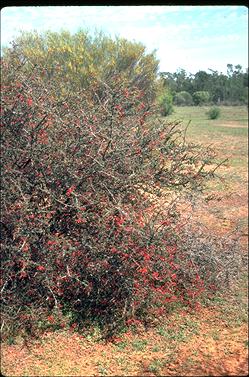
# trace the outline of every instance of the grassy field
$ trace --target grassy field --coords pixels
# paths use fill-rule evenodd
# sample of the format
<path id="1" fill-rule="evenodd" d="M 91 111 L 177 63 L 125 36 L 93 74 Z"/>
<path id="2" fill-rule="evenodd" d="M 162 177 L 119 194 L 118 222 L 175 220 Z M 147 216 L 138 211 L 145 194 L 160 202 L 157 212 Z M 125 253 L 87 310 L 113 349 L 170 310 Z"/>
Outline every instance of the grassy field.
<path id="1" fill-rule="evenodd" d="M 212 144 L 216 148 L 219 153 L 220 157 L 228 157 L 230 161 L 231 166 L 237 167 L 237 165 L 246 167 L 247 163 L 248 147 L 248 111 L 245 106 L 231 107 L 220 107 L 221 113 L 219 118 L 211 121 L 206 114 L 208 107 L 177 107 L 172 115 L 167 118 L 169 121 L 176 120 L 182 121 L 182 127 L 186 126 L 190 120 L 190 124 L 187 133 L 188 140 L 200 143 L 206 145 Z M 236 161 L 239 157 L 239 163 Z"/>
<path id="2" fill-rule="evenodd" d="M 248 114 L 247 107 L 220 107 L 221 113 L 220 117 L 215 120 L 210 120 L 206 113 L 209 107 L 181 107 L 175 108 L 175 112 L 168 118 L 169 121 L 180 120 L 183 128 L 189 124 L 186 135 L 187 141 L 203 144 L 204 146 L 211 145 L 217 153 L 217 160 L 221 161 L 227 158 L 227 162 L 217 171 L 219 177 L 211 181 L 208 186 L 207 195 L 213 193 L 217 200 L 212 201 L 205 207 L 201 207 L 198 216 L 202 217 L 205 223 L 215 227 L 218 231 L 232 229 L 238 227 L 244 227 L 242 231 L 245 235 L 243 241 L 246 242 L 248 213 L 247 208 L 248 180 Z"/>
<path id="3" fill-rule="evenodd" d="M 112 376 L 116 375 L 125 376 L 133 375 L 142 376 L 209 376 L 234 375 L 241 376 L 247 374 L 248 341 L 247 330 L 247 275 L 246 272 L 232 294 L 219 296 L 208 306 L 200 308 L 198 312 L 190 312 L 183 308 L 173 312 L 153 327 L 146 331 L 142 328 L 133 333 L 131 330 L 119 335 L 114 343 L 97 342 L 98 329 L 94 329 L 92 334 L 85 335 L 63 330 L 53 333 L 47 333 L 28 347 L 24 346 L 20 340 L 12 340 L 2 345 L 2 373 L 7 376 Z M 245 254 L 247 250 L 247 187 L 248 182 L 247 165 L 248 144 L 247 140 L 248 128 L 248 114 L 245 107 L 221 107 L 221 118 L 209 121 L 206 114 L 207 108 L 201 107 L 180 107 L 167 120 L 182 120 L 182 128 L 191 120 L 187 134 L 187 140 L 201 143 L 205 145 L 212 144 L 217 151 L 219 160 L 229 158 L 228 162 L 220 170 L 221 179 L 216 179 L 209 184 L 206 196 L 214 195 L 214 199 L 203 203 L 197 210 L 196 217 L 211 229 L 222 234 L 238 228 L 241 235 L 241 244 Z"/>

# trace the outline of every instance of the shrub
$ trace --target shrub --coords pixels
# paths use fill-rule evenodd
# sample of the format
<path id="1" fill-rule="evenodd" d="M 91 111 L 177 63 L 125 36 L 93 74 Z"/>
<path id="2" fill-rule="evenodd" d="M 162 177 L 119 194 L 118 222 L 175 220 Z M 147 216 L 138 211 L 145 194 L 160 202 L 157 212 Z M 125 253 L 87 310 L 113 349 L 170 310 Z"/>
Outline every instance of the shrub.
<path id="1" fill-rule="evenodd" d="M 207 112 L 208 118 L 214 120 L 212 119 L 216 119 L 220 117 L 220 109 L 217 107 L 214 107 L 210 108 Z"/>
<path id="2" fill-rule="evenodd" d="M 113 78 L 113 88 L 96 80 L 88 91 L 72 91 L 65 102 L 56 100 L 57 81 L 49 81 L 45 88 L 41 76 L 44 68 L 35 66 L 31 76 L 19 57 L 13 54 L 13 60 L 3 60 L 2 67 L 3 75 L 1 124 L 2 160 L 2 206 L 1 229 L 2 262 L 1 269 L 2 319 L 6 328 L 12 324 L 29 332 L 38 324 L 43 328 L 44 317 L 50 326 L 57 326 L 67 318 L 72 329 L 96 320 L 106 329 L 146 318 L 151 310 L 166 308 L 172 302 L 192 304 L 206 291 L 212 291 L 223 276 L 223 261 L 215 256 L 215 248 L 210 248 L 209 254 L 200 246 L 194 258 L 190 253 L 181 230 L 182 226 L 181 219 L 173 204 L 167 207 L 161 202 L 161 189 L 165 188 L 188 194 L 201 191 L 206 179 L 212 177 L 213 171 L 208 165 L 214 166 L 214 153 L 197 145 L 186 145 L 184 136 L 175 123 L 158 122 L 153 117 L 154 109 L 143 102 L 143 92 L 116 74 Z"/>
<path id="3" fill-rule="evenodd" d="M 205 104 L 208 103 L 208 102 L 210 98 L 209 92 L 205 91 L 198 91 L 193 93 L 193 101 L 195 105 L 199 105 L 200 106 Z"/>
<path id="4" fill-rule="evenodd" d="M 159 110 L 161 115 L 163 116 L 167 116 L 173 113 L 173 97 L 171 93 L 167 91 L 163 91 L 165 92 L 159 96 L 158 100 Z"/>
<path id="5" fill-rule="evenodd" d="M 174 97 L 174 104 L 178 106 L 189 106 L 193 104 L 193 100 L 191 94 L 185 91 L 181 91 L 183 92 L 176 93 L 176 95 Z"/>
<path id="6" fill-rule="evenodd" d="M 15 50 L 17 48 L 22 60 L 26 60 L 26 68 L 31 74 L 33 66 L 37 64 L 43 68 L 42 77 L 45 84 L 52 79 L 57 81 L 57 89 L 56 96 L 64 99 L 74 90 L 90 88 L 92 83 L 96 78 L 100 81 L 106 82 L 111 87 L 113 75 L 117 73 L 121 76 L 127 79 L 137 87 L 144 92 L 144 98 L 155 99 L 157 73 L 159 61 L 156 59 L 155 52 L 147 53 L 145 47 L 142 43 L 127 40 L 119 37 L 113 38 L 101 32 L 96 31 L 92 36 L 86 30 L 80 30 L 73 34 L 67 31 L 54 32 L 48 31 L 43 33 L 31 32 L 23 32 L 17 37 Z M 13 52 L 13 48 L 4 48 L 4 56 L 10 59 Z"/>

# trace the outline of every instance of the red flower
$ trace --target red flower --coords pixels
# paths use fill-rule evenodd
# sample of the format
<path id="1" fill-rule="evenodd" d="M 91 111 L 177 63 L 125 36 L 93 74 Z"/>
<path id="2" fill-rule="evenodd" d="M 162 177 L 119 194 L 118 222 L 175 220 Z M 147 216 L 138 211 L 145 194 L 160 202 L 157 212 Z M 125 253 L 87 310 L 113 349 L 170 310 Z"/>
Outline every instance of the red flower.
<path id="1" fill-rule="evenodd" d="M 177 297 L 173 295 L 174 296 L 169 297 L 164 299 L 165 302 L 172 302 L 177 301 Z"/>
<path id="2" fill-rule="evenodd" d="M 137 325 L 141 323 L 141 321 L 133 318 L 132 318 L 127 320 L 126 319 L 126 323 L 129 327 L 129 325 L 134 325 L 132 324 Z"/>
<path id="3" fill-rule="evenodd" d="M 49 240 L 48 242 L 47 240 L 47 244 L 48 246 L 51 245 L 55 245 L 56 243 L 56 241 Z"/>
<path id="4" fill-rule="evenodd" d="M 33 102 L 34 101 L 30 98 L 28 98 L 27 101 L 28 106 L 31 106 Z"/>
<path id="5" fill-rule="evenodd" d="M 129 92 L 127 88 L 125 88 L 124 93 L 125 97 L 128 98 L 129 96 Z"/>
<path id="6" fill-rule="evenodd" d="M 114 343 L 118 343 L 122 341 L 122 338 L 118 337 L 114 337 L 113 340 Z"/>
<path id="7" fill-rule="evenodd" d="M 151 259 L 149 254 L 145 253 L 143 256 L 145 261 L 146 259 L 147 261 Z"/>
<path id="8" fill-rule="evenodd" d="M 171 279 L 174 280 L 178 277 L 177 276 L 175 273 L 171 275 Z"/>
<path id="9" fill-rule="evenodd" d="M 149 270 L 145 267 L 138 270 L 141 274 L 146 274 L 148 271 Z"/>
<path id="10" fill-rule="evenodd" d="M 86 219 L 80 217 L 76 219 L 76 221 L 75 219 L 76 223 L 81 224 L 82 223 L 86 223 Z"/>
<path id="11" fill-rule="evenodd" d="M 116 226 L 117 225 L 119 226 L 123 224 L 125 220 L 124 216 L 119 216 L 121 217 L 116 216 L 115 219 Z"/>
<path id="12" fill-rule="evenodd" d="M 129 226 L 125 227 L 124 230 L 128 232 L 132 232 L 133 228 Z"/>
<path id="13" fill-rule="evenodd" d="M 29 246 L 27 244 L 23 247 L 22 251 L 23 249 L 23 252 L 28 252 L 29 250 Z"/>
<path id="14" fill-rule="evenodd" d="M 70 330 L 74 330 L 77 326 L 77 325 L 78 324 L 74 323 L 70 326 Z"/>
<path id="15" fill-rule="evenodd" d="M 54 323 L 54 317 L 51 315 L 47 317 L 47 319 L 50 323 Z"/>
<path id="16" fill-rule="evenodd" d="M 39 265 L 37 268 L 38 271 L 45 271 L 46 270 L 44 266 Z"/>
<path id="17" fill-rule="evenodd" d="M 75 185 L 71 186 L 66 192 L 66 195 L 69 196 L 70 196 L 73 191 L 75 190 L 76 186 Z"/>
<path id="18" fill-rule="evenodd" d="M 153 275 L 152 273 L 153 278 L 154 278 L 158 280 L 159 276 L 159 273 L 157 272 L 153 272 Z"/>

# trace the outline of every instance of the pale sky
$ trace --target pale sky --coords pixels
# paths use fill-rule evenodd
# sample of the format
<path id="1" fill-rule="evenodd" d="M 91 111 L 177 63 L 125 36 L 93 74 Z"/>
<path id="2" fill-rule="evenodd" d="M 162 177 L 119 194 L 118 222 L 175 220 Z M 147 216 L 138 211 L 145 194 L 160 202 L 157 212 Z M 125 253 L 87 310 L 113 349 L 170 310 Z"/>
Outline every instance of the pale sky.
<path id="1" fill-rule="evenodd" d="M 248 67 L 248 9 L 243 6 L 157 6 L 150 5 L 146 6 L 48 6 L 6 7 L 1 10 L 1 43 L 2 47 L 7 45 L 22 31 L 36 30 L 40 32 L 48 30 L 59 31 L 63 28 L 73 33 L 80 29 L 86 29 L 90 31 L 101 30 L 107 35 L 122 37 L 144 43 L 148 52 L 157 49 L 156 57 L 160 60 L 160 71 L 174 72 L 181 67 L 190 73 L 195 73 L 200 70 L 208 70 L 209 68 L 226 73 L 226 67 L 228 63 L 235 65 L 240 64 L 244 69 Z"/>

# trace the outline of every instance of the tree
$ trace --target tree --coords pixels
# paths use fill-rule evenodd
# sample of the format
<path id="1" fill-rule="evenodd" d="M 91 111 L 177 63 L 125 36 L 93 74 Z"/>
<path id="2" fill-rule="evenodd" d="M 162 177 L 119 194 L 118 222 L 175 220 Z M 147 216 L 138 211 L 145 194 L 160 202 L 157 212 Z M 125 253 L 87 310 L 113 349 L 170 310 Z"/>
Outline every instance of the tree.
<path id="1" fill-rule="evenodd" d="M 186 71 L 183 69 L 179 69 L 175 74 L 175 78 L 177 86 L 177 92 L 180 92 L 185 91 L 191 93 L 193 92 L 193 84 L 192 79 L 193 81 L 193 75 L 191 74 L 188 75 Z"/>
<path id="2" fill-rule="evenodd" d="M 185 91 L 181 91 L 183 92 L 176 93 L 176 95 L 174 97 L 174 101 L 175 105 L 182 106 L 189 106 L 193 104 L 193 99 L 190 93 L 189 93 Z"/>
<path id="3" fill-rule="evenodd" d="M 166 72 L 160 72 L 160 74 L 159 75 L 162 82 L 162 86 L 167 89 L 170 90 L 173 95 L 177 92 L 177 84 L 175 79 L 175 75 L 174 73 Z"/>
<path id="4" fill-rule="evenodd" d="M 210 100 L 215 104 L 242 104 L 247 103 L 248 93 L 247 95 L 248 81 L 248 69 L 244 72 L 241 65 L 237 64 L 238 65 L 227 64 L 227 73 L 226 75 L 215 70 L 208 69 L 209 72 L 201 71 L 197 72 L 195 75 L 187 74 L 185 70 L 181 69 L 173 73 L 165 72 L 160 73 L 160 76 L 164 84 L 164 87 L 171 91 L 176 103 L 183 104 L 184 100 L 179 93 L 186 92 L 193 96 L 193 92 L 209 92 Z M 200 100 L 196 99 L 197 103 Z"/>
<path id="5" fill-rule="evenodd" d="M 227 75 L 229 78 L 232 77 L 233 73 L 233 64 L 227 64 Z"/>
<path id="6" fill-rule="evenodd" d="M 207 103 L 208 103 L 208 102 L 210 98 L 209 92 L 205 91 L 198 91 L 193 93 L 193 100 L 195 105 L 203 105 Z"/>
<path id="7" fill-rule="evenodd" d="M 93 79 L 101 80 L 110 86 L 113 86 L 113 79 L 114 75 L 120 75 L 132 83 L 145 92 L 145 96 L 149 100 L 155 98 L 155 90 L 157 75 L 159 61 L 155 58 L 155 52 L 150 53 L 146 53 L 145 48 L 141 43 L 131 42 L 123 38 L 118 38 L 113 39 L 97 31 L 93 37 L 86 31 L 81 30 L 76 33 L 72 34 L 67 31 L 57 32 L 53 32 L 49 31 L 42 34 L 35 32 L 24 32 L 16 39 L 16 49 L 18 49 L 20 59 L 27 62 L 26 69 L 31 72 L 36 65 L 43 66 L 43 73 L 44 83 L 52 79 L 56 79 L 59 85 L 56 96 L 65 98 L 71 90 L 77 90 L 77 88 L 82 88 L 87 89 L 91 84 Z M 4 49 L 5 59 L 12 56 L 13 49 Z"/>
<path id="8" fill-rule="evenodd" d="M 233 69 L 233 65 L 227 65 L 232 67 L 230 72 L 229 73 L 230 77 L 229 75 L 228 87 L 230 99 L 232 103 L 242 103 L 246 101 L 244 87 L 244 74 L 243 74 L 241 65 L 236 65 Z"/>
<path id="9" fill-rule="evenodd" d="M 193 93 L 193 75 L 191 74 L 187 74 L 187 73 L 184 69 L 180 69 L 175 72 L 176 73 L 164 72 L 160 73 L 160 75 L 164 82 L 164 86 L 170 90 L 173 96 L 177 93 L 182 91 L 186 91 L 190 93 Z"/>

